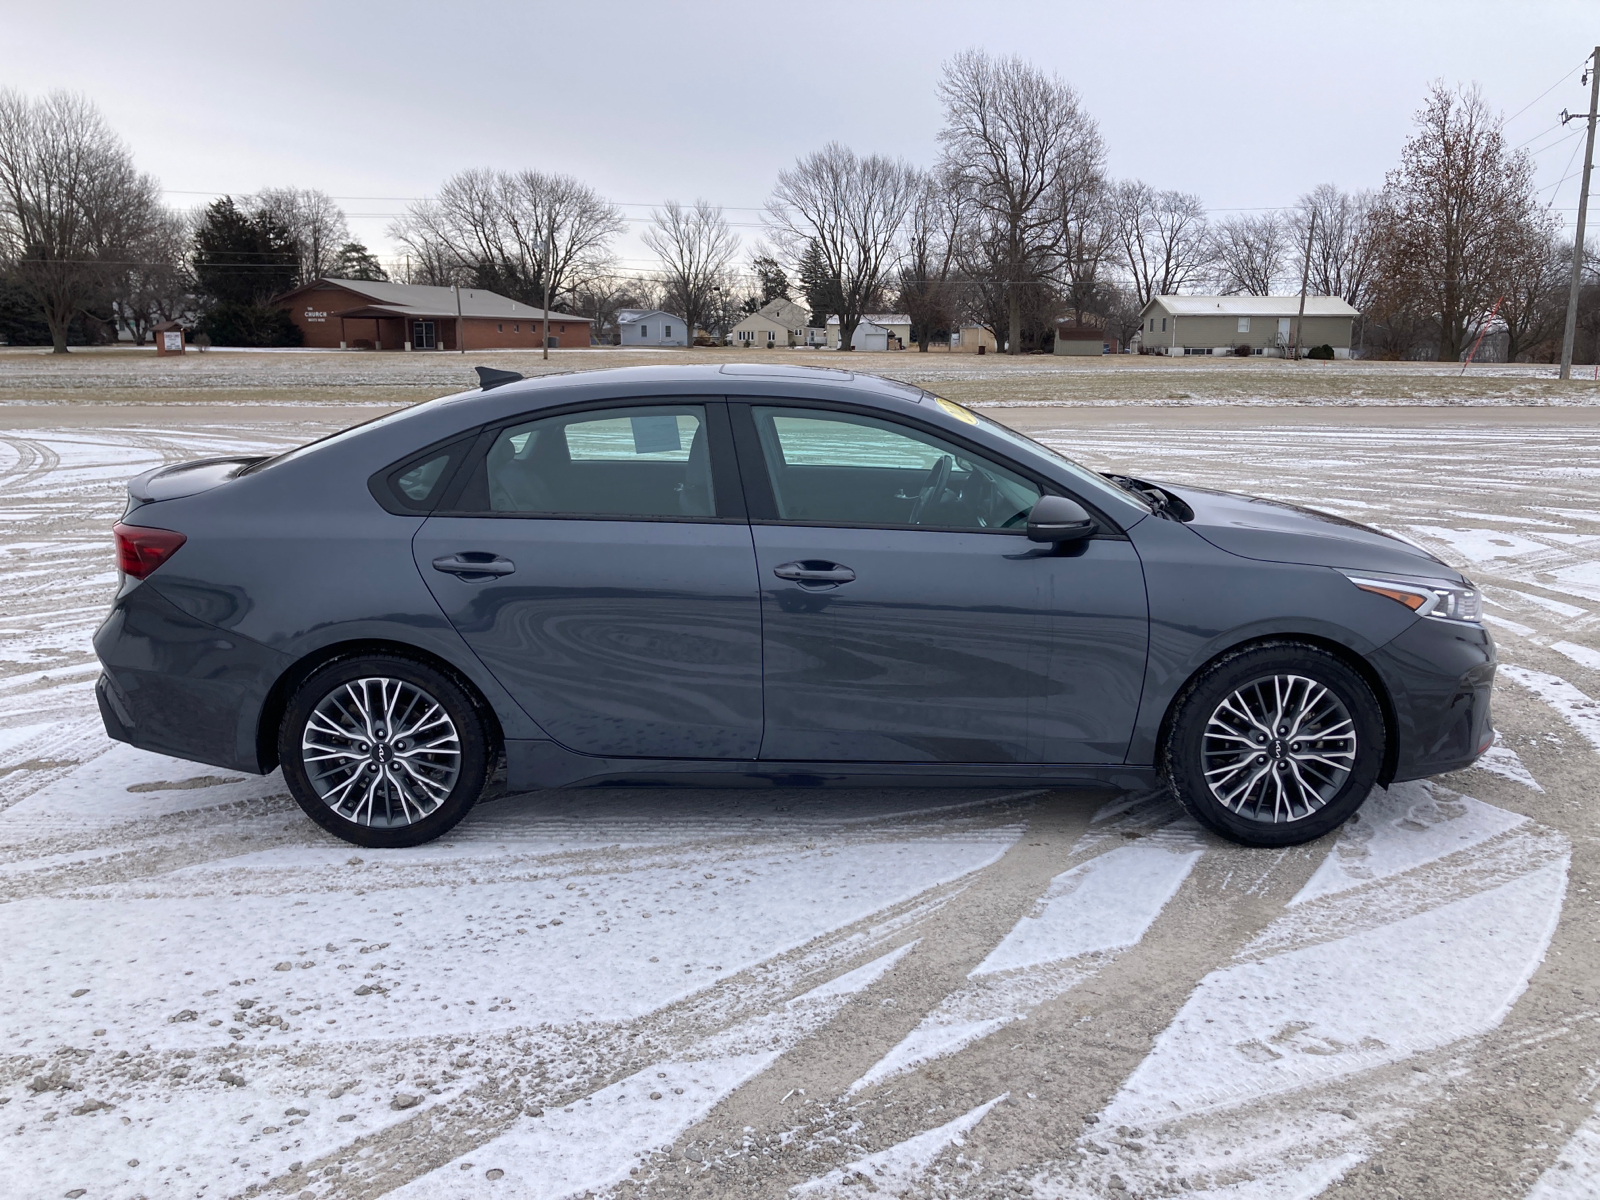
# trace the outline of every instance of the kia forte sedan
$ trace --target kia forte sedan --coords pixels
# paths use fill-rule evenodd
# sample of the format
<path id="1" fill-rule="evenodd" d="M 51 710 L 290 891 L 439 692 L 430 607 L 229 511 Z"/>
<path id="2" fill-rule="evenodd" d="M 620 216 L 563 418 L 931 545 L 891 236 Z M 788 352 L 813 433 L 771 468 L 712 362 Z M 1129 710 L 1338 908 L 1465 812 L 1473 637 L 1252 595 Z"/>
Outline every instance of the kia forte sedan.
<path id="1" fill-rule="evenodd" d="M 621 369 L 533 380 L 480 368 L 481 388 L 407 408 L 276 457 L 207 459 L 138 476 L 115 536 L 122 585 L 94 644 L 104 669 L 96 693 L 109 735 L 146 749 L 244 772 L 281 770 L 299 806 L 324 829 L 361 846 L 407 846 L 437 837 L 464 818 L 502 761 L 509 791 L 600 784 L 1169 785 L 1196 820 L 1238 842 L 1274 847 L 1314 839 L 1349 818 L 1374 786 L 1466 767 L 1490 745 L 1494 650 L 1473 584 L 1419 547 L 1332 515 L 1239 495 L 1095 472 L 985 417 L 914 387 L 844 371 L 745 364 Z"/>

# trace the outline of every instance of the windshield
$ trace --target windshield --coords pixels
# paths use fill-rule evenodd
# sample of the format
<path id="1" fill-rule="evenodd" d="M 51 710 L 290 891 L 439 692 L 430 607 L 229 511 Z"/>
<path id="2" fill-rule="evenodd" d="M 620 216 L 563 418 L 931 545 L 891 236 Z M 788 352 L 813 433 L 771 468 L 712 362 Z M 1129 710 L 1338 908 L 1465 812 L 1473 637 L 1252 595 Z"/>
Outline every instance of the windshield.
<path id="1" fill-rule="evenodd" d="M 1148 511 L 1154 511 L 1144 495 L 1112 486 L 1105 477 L 1081 465 L 1050 447 L 964 406 L 940 397 L 931 396 L 935 403 L 944 411 L 967 423 L 975 425 L 1020 449 L 1045 456 L 1064 469 L 1076 480 L 1092 491 L 1111 492 L 1144 508 Z"/>

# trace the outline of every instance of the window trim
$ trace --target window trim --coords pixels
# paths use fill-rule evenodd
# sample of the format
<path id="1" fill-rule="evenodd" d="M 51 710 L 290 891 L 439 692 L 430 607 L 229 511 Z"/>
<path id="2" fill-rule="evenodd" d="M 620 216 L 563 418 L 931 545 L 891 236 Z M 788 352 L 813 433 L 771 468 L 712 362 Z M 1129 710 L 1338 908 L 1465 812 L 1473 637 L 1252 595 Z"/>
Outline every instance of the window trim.
<path id="1" fill-rule="evenodd" d="M 680 396 L 618 397 L 554 406 L 496 420 L 480 428 L 431 515 L 437 517 L 483 519 L 685 523 L 698 524 L 748 524 L 747 511 L 725 399 L 720 396 L 690 395 Z M 502 431 L 535 421 L 590 412 L 653 407 L 700 407 L 705 411 L 716 512 L 714 516 L 509 512 L 456 507 L 485 460 L 488 452 Z"/>
<path id="2" fill-rule="evenodd" d="M 899 413 L 890 413 L 864 405 L 806 398 L 731 396 L 726 400 L 740 472 L 745 488 L 745 503 L 750 525 L 886 530 L 1026 537 L 1026 528 L 984 529 L 916 524 L 779 518 L 753 411 L 753 407 L 808 408 L 863 416 L 912 428 L 993 462 L 1035 484 L 1043 495 L 1063 495 L 1083 505 L 1099 526 L 1090 540 L 1130 540 L 1122 527 L 1095 504 L 1044 475 L 989 448 L 936 425 Z"/>

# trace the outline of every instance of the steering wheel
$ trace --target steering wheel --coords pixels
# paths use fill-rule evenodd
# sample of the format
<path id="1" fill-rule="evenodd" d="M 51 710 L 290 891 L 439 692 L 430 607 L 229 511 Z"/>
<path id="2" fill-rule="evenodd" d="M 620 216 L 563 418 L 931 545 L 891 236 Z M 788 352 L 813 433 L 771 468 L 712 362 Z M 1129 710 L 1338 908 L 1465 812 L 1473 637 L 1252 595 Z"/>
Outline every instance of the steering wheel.
<path id="1" fill-rule="evenodd" d="M 937 463 L 931 468 L 925 485 L 909 516 L 908 524 L 919 524 L 924 511 L 941 496 L 948 482 L 953 466 L 953 458 L 947 454 L 941 456 Z"/>

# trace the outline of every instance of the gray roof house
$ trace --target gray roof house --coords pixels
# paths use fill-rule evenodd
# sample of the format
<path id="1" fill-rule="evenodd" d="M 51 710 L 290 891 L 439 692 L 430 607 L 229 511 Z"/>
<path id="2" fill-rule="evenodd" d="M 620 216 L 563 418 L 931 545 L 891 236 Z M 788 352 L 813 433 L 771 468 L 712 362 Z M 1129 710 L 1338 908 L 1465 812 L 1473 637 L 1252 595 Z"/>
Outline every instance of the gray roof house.
<path id="1" fill-rule="evenodd" d="M 1151 298 L 1142 311 L 1138 345 L 1143 352 L 1172 355 L 1228 355 L 1246 346 L 1253 355 L 1280 356 L 1293 348 L 1302 298 L 1296 294 L 1277 296 L 1231 295 L 1162 295 Z M 1308 296 L 1305 300 L 1304 328 L 1298 331 L 1301 350 L 1324 344 L 1332 347 L 1336 358 L 1349 357 L 1356 310 L 1339 296 Z"/>
<path id="2" fill-rule="evenodd" d="M 686 346 L 690 344 L 689 332 L 684 318 L 659 310 L 623 309 L 617 315 L 620 346 Z"/>

